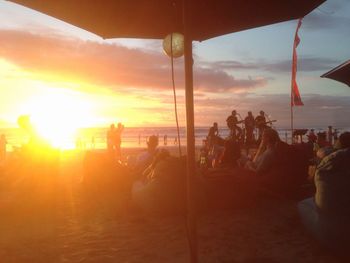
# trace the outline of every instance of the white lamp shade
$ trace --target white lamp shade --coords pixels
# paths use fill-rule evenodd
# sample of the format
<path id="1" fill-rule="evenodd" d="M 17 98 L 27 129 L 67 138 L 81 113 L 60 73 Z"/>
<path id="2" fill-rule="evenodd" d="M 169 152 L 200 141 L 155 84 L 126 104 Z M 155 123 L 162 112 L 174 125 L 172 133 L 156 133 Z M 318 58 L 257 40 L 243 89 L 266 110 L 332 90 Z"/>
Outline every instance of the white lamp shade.
<path id="1" fill-rule="evenodd" d="M 181 57 L 184 53 L 184 36 L 180 33 L 171 33 L 164 38 L 163 43 L 163 48 L 166 54 L 171 57 L 172 56 L 175 58 Z M 171 49 L 172 47 L 172 51 L 171 53 Z"/>

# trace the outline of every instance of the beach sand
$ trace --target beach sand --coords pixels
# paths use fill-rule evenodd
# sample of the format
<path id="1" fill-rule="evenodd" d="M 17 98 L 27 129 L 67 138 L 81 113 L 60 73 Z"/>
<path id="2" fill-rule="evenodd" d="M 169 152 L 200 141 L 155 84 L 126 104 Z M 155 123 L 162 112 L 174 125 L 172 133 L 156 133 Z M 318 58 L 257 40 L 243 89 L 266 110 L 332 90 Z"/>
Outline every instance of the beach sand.
<path id="1" fill-rule="evenodd" d="M 35 188 L 25 193 L 19 193 L 13 188 L 9 190 L 3 186 L 0 190 L 0 262 L 8 263 L 27 262 L 97 262 L 189 262 L 188 240 L 186 234 L 186 218 L 180 215 L 166 216 L 144 214 L 131 205 L 127 205 L 121 195 L 110 186 L 93 193 L 82 182 L 84 152 L 67 152 L 61 159 L 59 173 L 54 181 L 37 183 Z M 333 258 L 325 254 L 311 238 L 306 234 L 299 221 L 296 209 L 296 200 L 278 200 L 271 198 L 263 198 L 247 206 L 228 209 L 216 209 L 201 212 L 198 216 L 197 221 L 199 262 L 337 262 Z M 139 149 L 129 149 L 123 154 L 135 154 Z"/>

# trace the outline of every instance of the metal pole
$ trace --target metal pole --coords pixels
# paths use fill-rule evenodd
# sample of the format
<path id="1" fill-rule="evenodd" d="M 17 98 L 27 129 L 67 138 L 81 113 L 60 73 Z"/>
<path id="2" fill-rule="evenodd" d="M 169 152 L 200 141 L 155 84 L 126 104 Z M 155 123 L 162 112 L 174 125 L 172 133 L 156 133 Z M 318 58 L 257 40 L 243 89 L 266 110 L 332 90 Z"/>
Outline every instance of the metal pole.
<path id="1" fill-rule="evenodd" d="M 293 140 L 293 134 L 294 126 L 293 117 L 294 119 L 293 112 L 293 106 L 291 103 L 291 143 L 292 145 L 294 141 Z"/>
<path id="2" fill-rule="evenodd" d="M 185 89 L 186 105 L 187 147 L 187 226 L 190 251 L 191 263 L 196 263 L 198 262 L 196 220 L 196 211 L 194 182 L 196 170 L 195 167 L 195 143 L 194 120 L 194 111 L 193 88 L 193 66 L 192 43 L 192 37 L 190 33 L 189 22 L 190 16 L 189 12 L 190 6 L 189 0 L 183 0 L 183 14 L 184 36 L 184 52 L 185 74 Z"/>

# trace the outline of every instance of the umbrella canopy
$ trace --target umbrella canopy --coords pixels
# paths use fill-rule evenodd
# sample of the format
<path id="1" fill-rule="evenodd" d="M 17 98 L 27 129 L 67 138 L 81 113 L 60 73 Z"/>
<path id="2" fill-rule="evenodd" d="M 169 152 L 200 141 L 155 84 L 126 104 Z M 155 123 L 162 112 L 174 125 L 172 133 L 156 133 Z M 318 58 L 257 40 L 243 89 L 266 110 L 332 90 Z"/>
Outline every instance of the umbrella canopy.
<path id="1" fill-rule="evenodd" d="M 137 38 L 160 39 L 172 32 L 184 33 L 183 18 L 183 0 L 84 0 L 60 0 L 56 1 L 38 0 L 11 0 L 14 2 L 29 7 L 77 26 L 94 33 L 104 38 Z M 186 3 L 187 12 L 189 16 L 186 20 L 187 32 L 193 40 L 201 41 L 221 35 L 303 17 L 326 0 L 218 0 L 193 0 Z"/>
<path id="2" fill-rule="evenodd" d="M 195 145 L 193 91 L 193 75 L 192 40 L 200 41 L 226 34 L 303 17 L 326 0 L 58 0 L 54 1 L 42 0 L 11 0 L 11 1 L 39 11 L 92 32 L 104 38 L 140 38 L 161 39 L 170 33 L 179 32 L 184 34 L 184 43 L 186 91 L 187 161 L 187 184 L 188 228 L 191 262 L 197 262 L 197 252 L 195 224 L 195 201 L 193 188 L 195 172 Z"/>
<path id="3" fill-rule="evenodd" d="M 349 60 L 338 66 L 326 73 L 321 76 L 323 78 L 327 78 L 335 80 L 343 83 L 349 86 L 350 88 L 350 60 Z"/>

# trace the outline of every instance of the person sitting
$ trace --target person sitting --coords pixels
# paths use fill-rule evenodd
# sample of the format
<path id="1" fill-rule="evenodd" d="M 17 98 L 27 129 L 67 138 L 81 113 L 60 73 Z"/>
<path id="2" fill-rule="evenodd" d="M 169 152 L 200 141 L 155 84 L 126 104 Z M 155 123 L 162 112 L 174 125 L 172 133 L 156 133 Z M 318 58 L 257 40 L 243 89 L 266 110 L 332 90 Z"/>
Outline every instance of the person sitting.
<path id="1" fill-rule="evenodd" d="M 132 172 L 136 178 L 142 177 L 142 174 L 147 167 L 151 164 L 158 151 L 158 137 L 154 135 L 153 135 L 148 138 L 147 145 L 147 149 L 139 154 L 135 159 L 134 161 L 128 163 L 128 167 L 132 170 Z"/>
<path id="2" fill-rule="evenodd" d="M 269 128 L 265 128 L 260 145 L 256 154 L 252 161 L 247 161 L 244 166 L 247 171 L 257 176 L 259 184 L 264 187 L 275 193 L 288 194 L 294 194 L 298 186 L 300 186 L 303 182 L 307 180 L 308 160 L 302 152 L 301 150 L 286 143 L 281 140 L 276 130 Z"/>
<path id="3" fill-rule="evenodd" d="M 237 166 L 237 162 L 241 155 L 241 149 L 240 144 L 236 141 L 232 139 L 226 141 L 224 146 L 217 156 L 212 161 L 212 167 L 215 168 L 233 168 Z"/>
<path id="4" fill-rule="evenodd" d="M 317 133 L 317 139 L 315 144 L 314 145 L 314 149 L 313 149 L 315 154 L 316 154 L 318 150 L 324 147 L 331 147 L 332 145 L 327 141 L 327 137 L 326 132 L 321 132 Z"/>
<path id="5" fill-rule="evenodd" d="M 186 188 L 185 184 L 186 180 L 186 159 L 183 157 L 175 157 L 170 155 L 168 151 L 163 149 L 158 152 L 152 162 L 143 173 L 144 179 L 135 181 L 132 186 L 132 201 L 143 213 L 172 214 L 184 213 L 185 209 L 185 204 Z"/>
<path id="6" fill-rule="evenodd" d="M 316 190 L 314 197 L 308 198 L 302 201 L 298 204 L 298 208 L 301 219 L 307 230 L 324 246 L 339 254 L 344 255 L 350 247 L 350 228 L 349 224 L 350 216 L 350 197 L 349 193 L 350 185 L 350 171 L 349 167 L 350 157 L 350 132 L 346 132 L 340 135 L 339 142 L 340 149 L 339 149 L 325 157 L 317 167 L 314 179 Z"/>
<path id="7" fill-rule="evenodd" d="M 265 130 L 262 136 L 262 140 L 259 147 L 257 152 L 253 160 L 251 162 L 249 159 L 245 165 L 245 168 L 258 174 L 260 174 L 268 171 L 273 165 L 275 161 L 276 153 L 276 145 L 281 142 L 279 137 L 277 131 L 276 131 L 272 129 L 265 129 Z"/>

